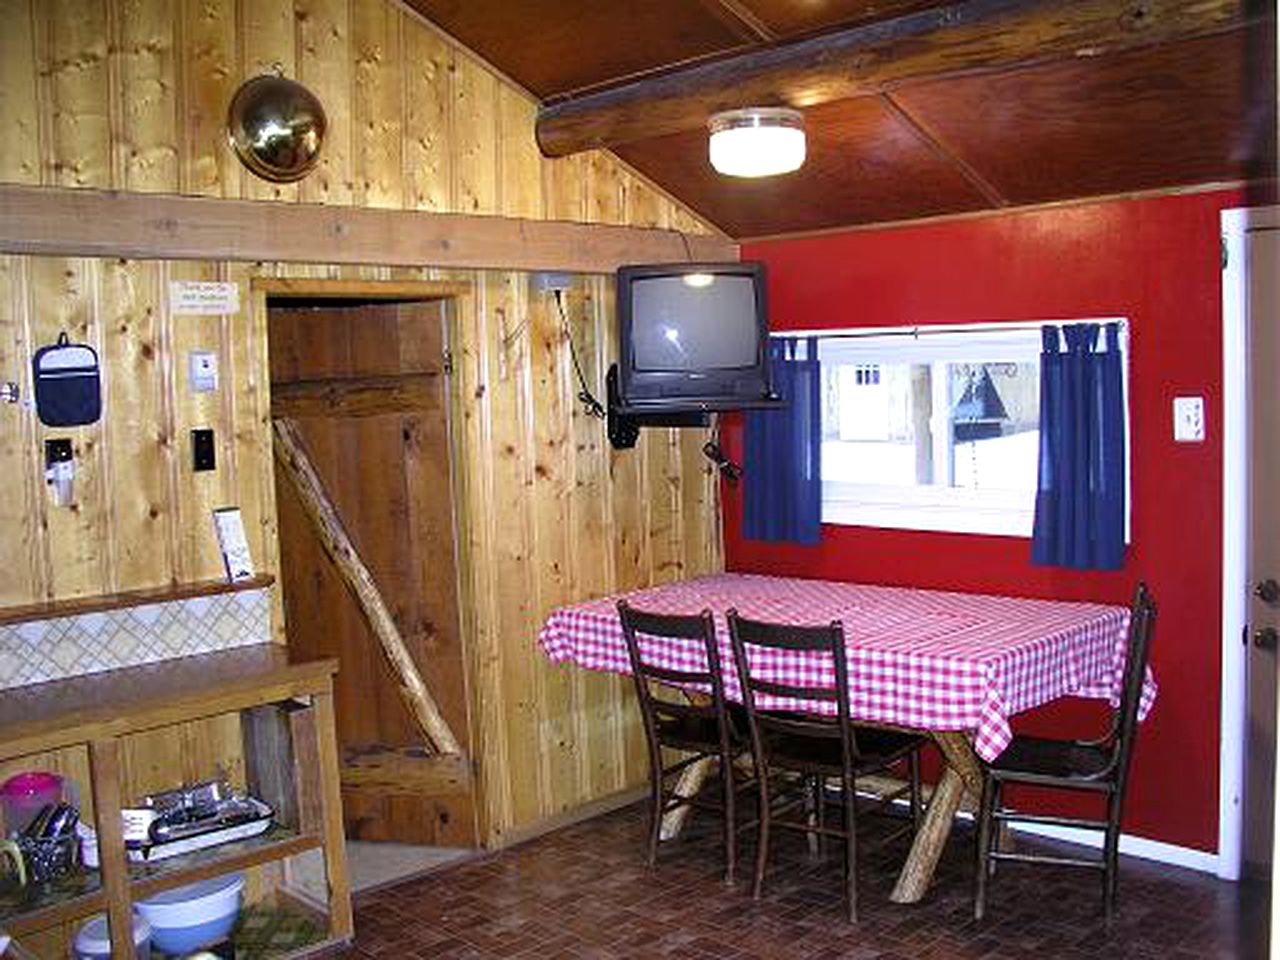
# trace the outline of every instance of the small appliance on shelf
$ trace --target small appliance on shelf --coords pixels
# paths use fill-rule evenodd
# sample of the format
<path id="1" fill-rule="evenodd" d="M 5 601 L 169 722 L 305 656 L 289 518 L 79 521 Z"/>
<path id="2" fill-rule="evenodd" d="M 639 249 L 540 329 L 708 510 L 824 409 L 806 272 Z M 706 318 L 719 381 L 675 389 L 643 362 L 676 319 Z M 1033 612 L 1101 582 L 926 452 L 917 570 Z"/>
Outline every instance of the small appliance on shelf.
<path id="1" fill-rule="evenodd" d="M 141 807 L 127 808 L 122 811 L 125 844 L 128 858 L 135 861 L 156 861 L 188 852 L 254 836 L 265 832 L 272 824 L 273 810 L 269 805 L 253 797 L 235 792 L 224 779 L 214 780 L 146 796 Z"/>

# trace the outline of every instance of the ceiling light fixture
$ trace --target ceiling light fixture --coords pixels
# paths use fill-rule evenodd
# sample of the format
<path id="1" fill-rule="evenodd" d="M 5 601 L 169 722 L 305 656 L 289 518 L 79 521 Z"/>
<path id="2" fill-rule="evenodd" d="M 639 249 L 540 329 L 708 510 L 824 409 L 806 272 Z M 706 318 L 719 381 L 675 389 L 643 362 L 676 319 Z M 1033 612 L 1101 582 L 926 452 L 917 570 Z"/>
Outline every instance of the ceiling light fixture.
<path id="1" fill-rule="evenodd" d="M 799 168 L 805 160 L 806 148 L 803 115 L 795 109 L 774 107 L 752 107 L 721 112 L 713 115 L 708 122 L 709 132 L 709 157 L 712 167 L 721 174 L 740 177 L 765 177 L 791 172 Z"/>

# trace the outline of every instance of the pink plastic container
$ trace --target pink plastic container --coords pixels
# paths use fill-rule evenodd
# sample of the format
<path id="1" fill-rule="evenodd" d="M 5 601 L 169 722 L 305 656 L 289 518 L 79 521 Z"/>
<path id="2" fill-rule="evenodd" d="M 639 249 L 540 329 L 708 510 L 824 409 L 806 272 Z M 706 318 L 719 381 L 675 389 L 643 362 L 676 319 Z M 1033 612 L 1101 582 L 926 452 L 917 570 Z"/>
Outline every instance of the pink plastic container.
<path id="1" fill-rule="evenodd" d="M 20 834 L 46 805 L 59 803 L 63 794 L 63 778 L 57 774 L 41 771 L 32 771 L 16 774 L 0 785 L 0 809 L 3 813 L 5 835 Z"/>

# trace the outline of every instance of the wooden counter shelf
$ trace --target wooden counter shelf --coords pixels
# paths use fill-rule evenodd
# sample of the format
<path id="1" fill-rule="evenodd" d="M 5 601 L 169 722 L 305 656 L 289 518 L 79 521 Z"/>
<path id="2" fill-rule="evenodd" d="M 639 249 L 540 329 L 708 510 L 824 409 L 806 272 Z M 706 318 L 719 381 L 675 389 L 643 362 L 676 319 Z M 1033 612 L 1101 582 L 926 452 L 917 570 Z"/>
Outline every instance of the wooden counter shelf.
<path id="1" fill-rule="evenodd" d="M 262 835 L 221 845 L 149 864 L 131 862 L 129 871 L 135 898 L 145 898 L 175 887 L 196 882 L 224 873 L 237 871 L 322 847 L 323 839 L 315 834 L 300 834 L 287 828 L 273 827 Z"/>
<path id="2" fill-rule="evenodd" d="M 322 850 L 329 884 L 328 943 L 352 938 L 350 893 L 347 881 L 333 715 L 332 676 L 338 666 L 333 659 L 291 663 L 284 648 L 274 644 L 257 645 L 35 685 L 0 692 L 0 761 L 81 745 L 87 747 L 102 869 L 24 896 L 0 896 L 0 926 L 19 936 L 105 910 L 115 930 L 127 926 L 133 901 L 187 883 L 272 862 L 315 849 Z M 240 713 L 249 791 L 274 807 L 277 822 L 262 835 L 151 863 L 126 863 L 119 811 L 135 798 L 121 796 L 121 737 L 226 713 Z M 131 946 L 114 937 L 116 958 L 131 957 Z"/>
<path id="3" fill-rule="evenodd" d="M 106 910 L 106 898 L 101 886 L 101 877 L 97 871 L 85 871 L 53 883 L 42 889 L 27 888 L 0 896 L 0 925 L 6 932 L 20 937 L 27 933 L 41 930 Z"/>
<path id="4" fill-rule="evenodd" d="M 291 698 L 328 692 L 338 664 L 332 659 L 291 664 L 284 647 L 274 644 L 256 644 L 225 651 L 181 658 L 0 691 L 0 760 L 107 737 L 114 737 Z"/>

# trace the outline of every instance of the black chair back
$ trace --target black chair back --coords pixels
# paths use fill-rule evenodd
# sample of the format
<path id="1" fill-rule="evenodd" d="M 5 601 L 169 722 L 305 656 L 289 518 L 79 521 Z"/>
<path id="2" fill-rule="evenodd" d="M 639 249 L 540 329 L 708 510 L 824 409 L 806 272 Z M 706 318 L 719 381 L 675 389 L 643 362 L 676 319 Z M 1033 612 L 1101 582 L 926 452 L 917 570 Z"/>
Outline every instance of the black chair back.
<path id="1" fill-rule="evenodd" d="M 1118 854 L 1122 811 L 1145 680 L 1156 609 L 1146 584 L 1138 583 L 1130 610 L 1120 697 L 1105 736 L 1088 740 L 1065 740 L 1016 735 L 1005 753 L 995 758 L 987 768 L 979 820 L 978 865 L 974 912 L 976 919 L 983 919 L 986 907 L 986 893 L 991 867 L 998 861 L 1036 862 L 1100 869 L 1103 875 L 1104 913 L 1109 919 L 1116 910 L 1118 882 Z M 1102 859 L 997 850 L 995 825 L 1019 822 L 1045 823 L 1104 832 Z M 1002 803 L 1003 787 L 1008 784 L 1026 784 L 1043 787 L 1100 793 L 1107 797 L 1107 819 L 1052 816 L 1021 812 Z"/>
<path id="2" fill-rule="evenodd" d="M 736 670 L 746 710 L 752 746 L 757 756 L 767 757 L 771 739 L 778 737 L 814 737 L 841 740 L 846 775 L 851 779 L 859 754 L 850 714 L 848 671 L 843 628 L 839 621 L 820 626 L 798 626 L 761 622 L 740 617 L 736 610 L 730 610 L 727 615 Z M 785 650 L 809 652 L 830 658 L 832 683 L 824 684 L 797 684 L 765 679 L 752 666 L 752 648 L 758 651 Z M 756 705 L 759 694 L 793 700 L 835 704 L 837 716 L 809 715 L 799 711 L 761 709 Z"/>
<path id="3" fill-rule="evenodd" d="M 707 609 L 698 615 L 667 615 L 638 610 L 623 600 L 617 604 L 643 720 L 651 744 L 658 741 L 658 724 L 665 720 L 679 721 L 690 718 L 715 718 L 720 728 L 721 747 L 727 752 L 730 744 L 730 731 L 727 715 L 722 671 L 711 612 Z M 645 657 L 641 635 L 656 638 L 660 643 L 684 646 L 679 659 L 697 666 L 678 668 L 662 666 Z M 653 682 L 665 685 L 699 689 L 709 694 L 710 700 L 669 701 L 656 697 L 651 686 Z"/>
<path id="4" fill-rule="evenodd" d="M 1113 719 L 1116 774 L 1122 787 L 1126 780 L 1138 723 L 1138 716 L 1147 669 L 1150 644 L 1156 609 L 1146 584 L 1138 583 L 1131 606 L 1127 640 L 1126 659 L 1123 676 L 1121 698 Z"/>

